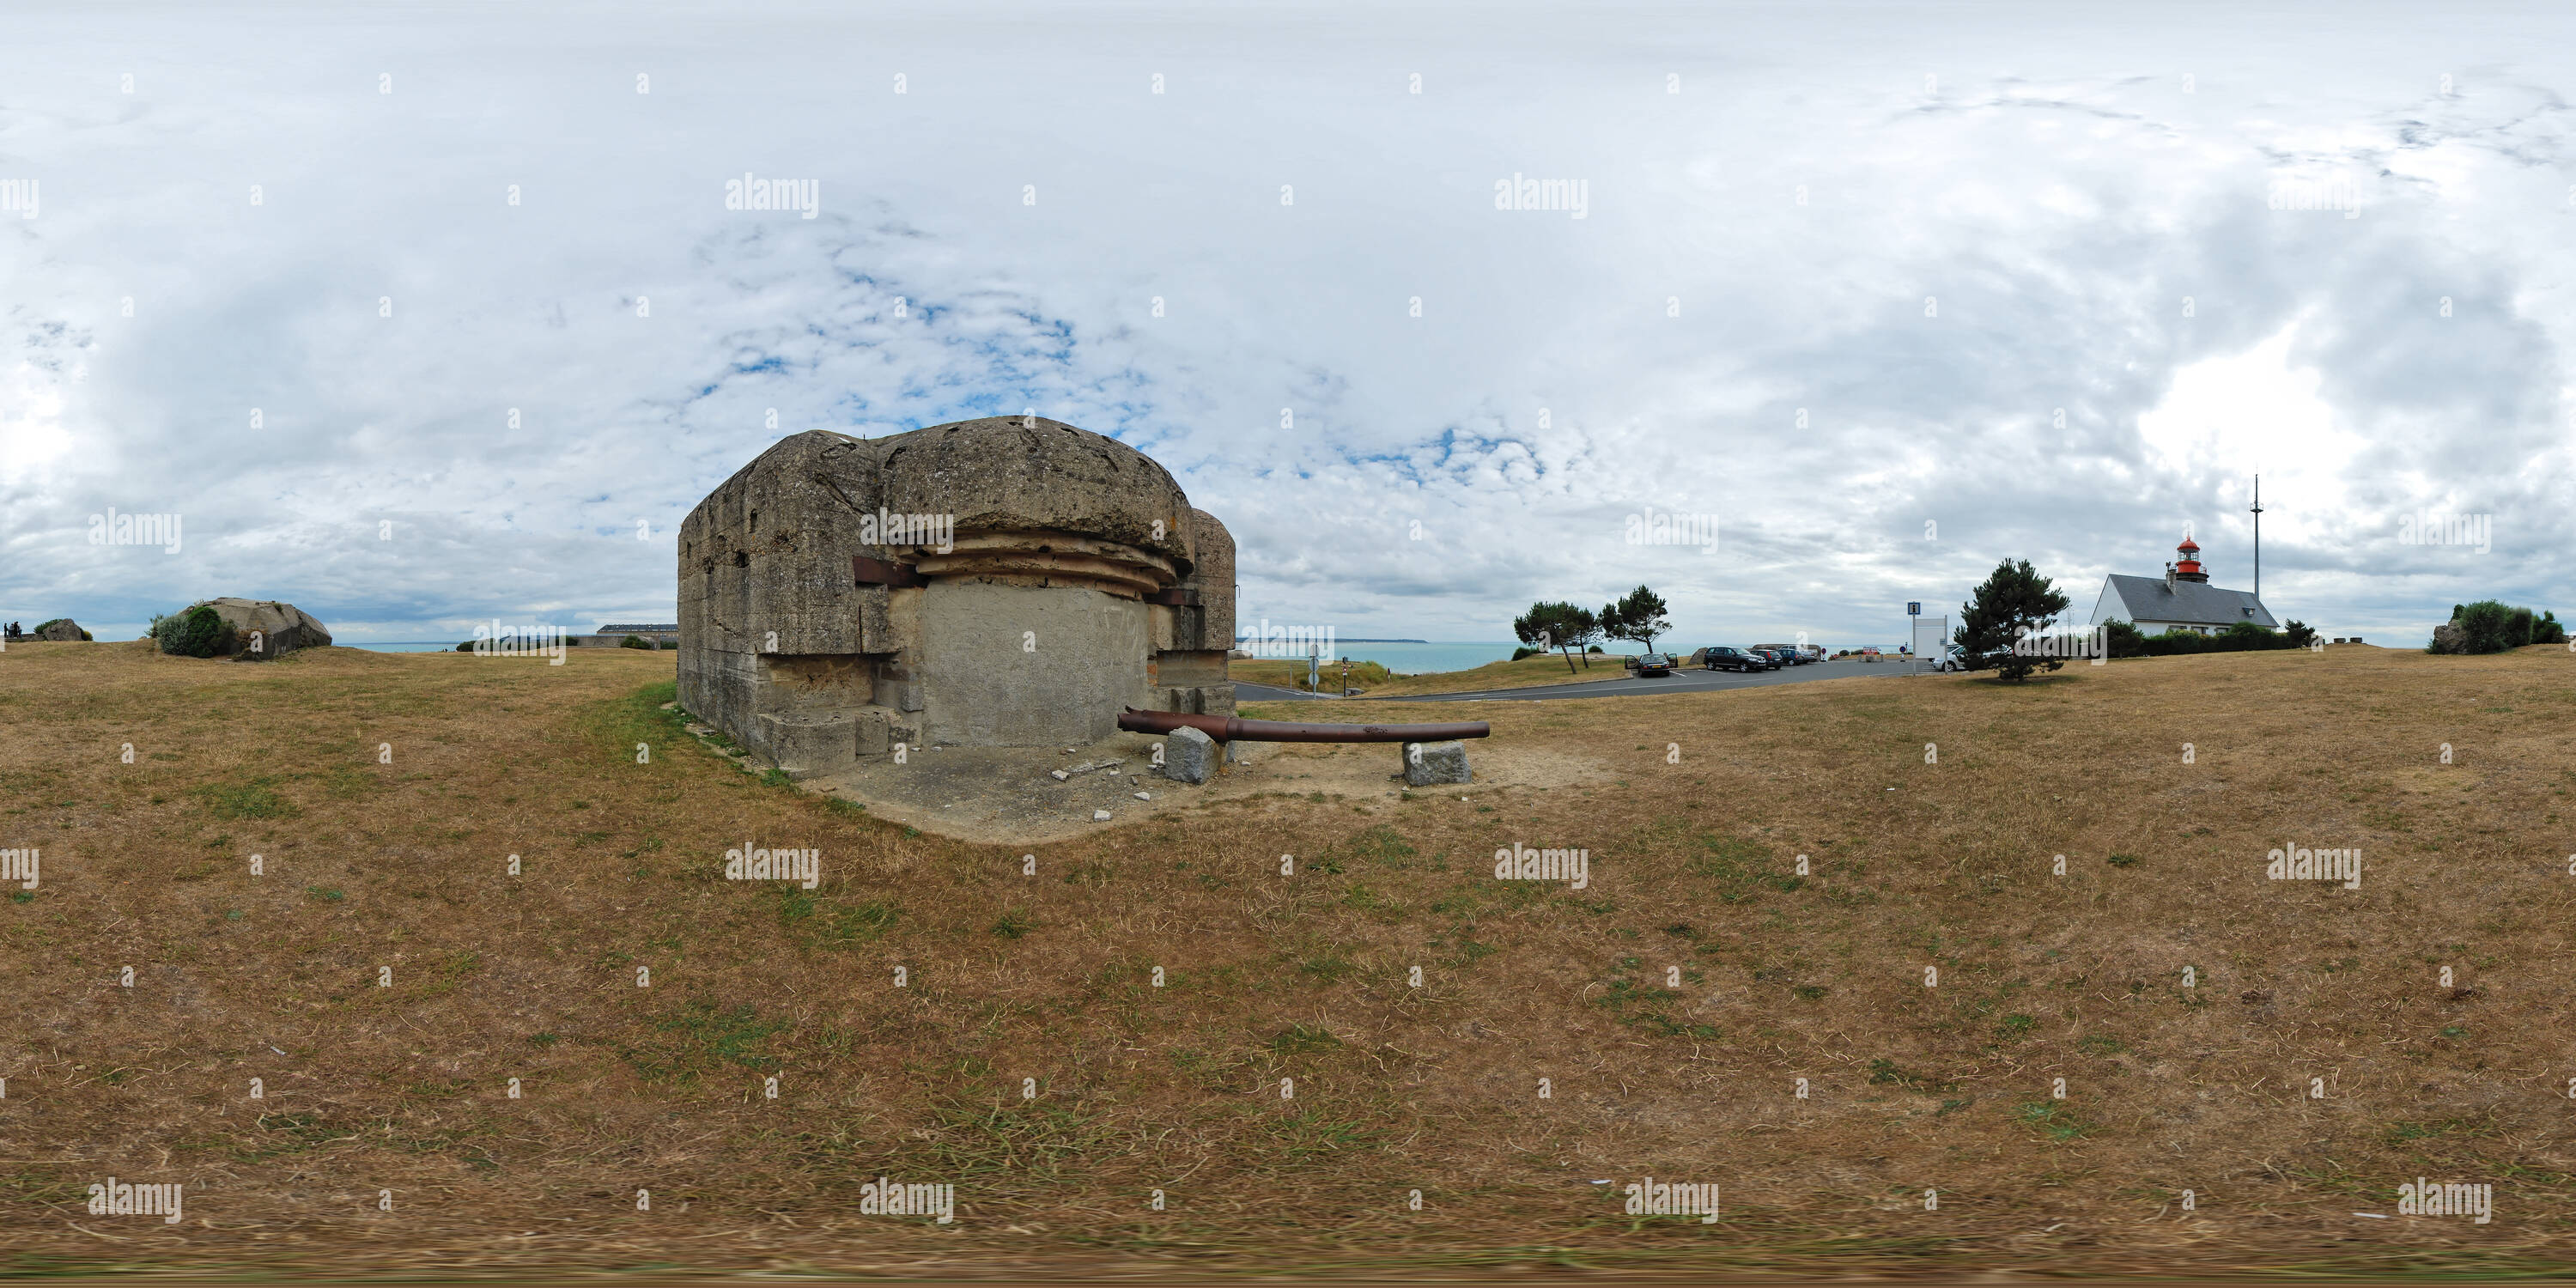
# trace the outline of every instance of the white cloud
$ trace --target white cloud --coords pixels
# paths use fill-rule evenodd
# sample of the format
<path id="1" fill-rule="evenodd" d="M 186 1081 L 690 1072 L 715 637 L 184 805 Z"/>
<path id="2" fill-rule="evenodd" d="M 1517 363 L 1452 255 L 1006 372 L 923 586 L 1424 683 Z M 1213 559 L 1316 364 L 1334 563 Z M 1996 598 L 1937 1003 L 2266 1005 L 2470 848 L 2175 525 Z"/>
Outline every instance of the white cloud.
<path id="1" fill-rule="evenodd" d="M 1953 605 L 2000 557 L 2029 557 L 2085 595 L 2105 571 L 2154 571 L 2186 521 L 2231 569 L 2247 474 L 2265 473 L 2265 589 L 2279 611 L 2345 630 L 2424 630 L 2451 601 L 2493 593 L 2544 603 L 2570 570 L 2564 152 L 2565 109 L 2538 57 L 2569 19 L 2531 14 L 2514 40 L 2358 9 L 2327 29 L 2288 14 L 2209 12 L 2169 30 L 2109 26 L 2050 7 L 1846 18 L 1818 11 L 1567 10 L 1505 3 L 1394 9 L 762 4 L 621 11 L 618 21 L 434 4 L 347 20 L 242 7 L 107 11 L 69 3 L 13 11 L 0 175 L 44 181 L 41 217 L 1 223 L 0 614 L 130 623 L 199 594 L 281 595 L 332 621 L 434 639 L 480 619 L 662 617 L 672 611 L 669 531 L 695 500 L 781 433 L 820 425 L 871 434 L 1027 406 L 1137 443 L 1238 532 L 1247 613 L 1372 634 L 1494 638 L 1533 597 L 1595 602 L 1648 580 L 1693 637 L 1888 640 L 1907 598 Z M 2390 564 L 2384 536 L 2403 507 L 2456 502 L 2495 510 L 2499 553 L 2476 565 Z M 107 506 L 189 514 L 190 550 L 154 560 L 80 543 L 81 521 Z M 1715 560 L 1621 544 L 1619 519 L 1646 506 L 1725 515 L 1727 547 Z M 723 180 L 749 172 L 818 183 L 818 217 L 724 210 Z M 2365 175 L 2361 218 L 2267 207 L 2280 175 Z M 1492 181 L 1516 173 L 1586 181 L 1588 216 L 1493 210 Z"/>

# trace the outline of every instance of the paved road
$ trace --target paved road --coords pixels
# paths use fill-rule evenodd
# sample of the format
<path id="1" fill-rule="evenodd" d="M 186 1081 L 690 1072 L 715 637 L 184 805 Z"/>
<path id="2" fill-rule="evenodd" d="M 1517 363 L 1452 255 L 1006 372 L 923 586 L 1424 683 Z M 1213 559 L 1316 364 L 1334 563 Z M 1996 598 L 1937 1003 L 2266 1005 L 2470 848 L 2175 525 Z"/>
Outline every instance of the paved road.
<path id="1" fill-rule="evenodd" d="M 1685 668 L 1668 677 L 1636 677 L 1594 661 L 1594 672 L 1609 672 L 1601 680 L 1545 686 L 1445 694 L 1414 695 L 1364 700 L 1398 702 L 1524 701 L 1592 698 L 1741 688 L 1824 679 L 1905 674 L 1913 670 L 1910 662 L 1883 661 L 1871 664 L 1852 660 L 1827 661 L 1766 672 L 1744 673 Z M 1238 699 L 1255 701 L 1312 700 L 1309 694 L 1237 681 Z M 1618 666 L 1615 657 L 1609 666 Z"/>

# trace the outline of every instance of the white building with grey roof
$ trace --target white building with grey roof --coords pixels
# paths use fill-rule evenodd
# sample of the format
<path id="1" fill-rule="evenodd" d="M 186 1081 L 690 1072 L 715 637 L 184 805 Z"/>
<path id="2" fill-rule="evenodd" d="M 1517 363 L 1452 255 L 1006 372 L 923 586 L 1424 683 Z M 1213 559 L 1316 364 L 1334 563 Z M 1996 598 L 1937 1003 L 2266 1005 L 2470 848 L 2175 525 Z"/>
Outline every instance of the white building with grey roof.
<path id="1" fill-rule="evenodd" d="M 2177 548 L 2179 561 L 2167 564 L 2163 578 L 2111 574 L 2107 576 L 2089 623 L 2098 626 L 2114 620 L 2132 623 L 2141 633 L 2152 635 L 2175 629 L 2204 634 L 2216 634 L 2241 621 L 2271 630 L 2280 627 L 2254 593 L 2212 586 L 2198 555 L 2200 549 L 2187 535 Z"/>

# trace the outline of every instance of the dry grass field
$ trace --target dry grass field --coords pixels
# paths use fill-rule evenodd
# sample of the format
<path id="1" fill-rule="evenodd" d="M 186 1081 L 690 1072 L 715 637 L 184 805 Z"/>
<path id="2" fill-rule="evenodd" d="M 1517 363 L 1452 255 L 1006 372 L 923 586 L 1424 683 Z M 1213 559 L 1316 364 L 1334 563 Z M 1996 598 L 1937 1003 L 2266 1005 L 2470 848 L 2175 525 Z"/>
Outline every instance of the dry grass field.
<path id="1" fill-rule="evenodd" d="M 1375 663 L 1353 663 L 1350 686 L 1363 695 L 1381 697 L 1463 692 L 1618 679 L 1628 674 L 1617 655 L 1592 655 L 1587 666 L 1583 658 L 1576 658 L 1570 673 L 1564 656 L 1553 654 L 1512 661 L 1498 661 L 1463 670 L 1394 677 Z M 1229 663 L 1229 678 L 1285 688 L 1303 688 L 1306 670 L 1304 661 L 1237 659 Z M 1321 671 L 1326 692 L 1336 688 L 1340 671 L 1336 663 Z"/>
<path id="2" fill-rule="evenodd" d="M 1237 658 L 1228 661 L 1228 679 L 1304 691 L 1307 682 L 1308 664 L 1303 660 Z M 1395 679 L 1382 664 L 1362 661 L 1350 664 L 1347 682 L 1351 689 L 1363 693 L 1372 691 Z M 1326 692 L 1336 691 L 1343 682 L 1344 671 L 1338 660 L 1319 665 L 1320 688 Z"/>
<path id="3" fill-rule="evenodd" d="M 1407 710 L 1410 719 L 1491 718 L 1496 741 L 1565 756 L 1570 785 L 1394 795 L 1285 790 L 1226 800 L 1030 849 L 949 842 L 742 772 L 678 731 L 668 653 L 577 651 L 567 662 L 323 649 L 265 666 L 164 658 L 137 644 L 47 644 L 0 653 L 0 848 L 39 847 L 41 880 L 0 900 L 0 1274 L 141 1270 L 537 1275 L 592 1270 L 1196 1276 L 1264 1271 L 1473 1279 L 1527 1267 L 1633 1273 L 2491 1275 L 2566 1271 L 2576 1210 L 2570 927 L 2576 924 L 2576 654 L 2446 658 L 2368 648 L 2124 661 L 2014 686 L 1954 677 L 1833 681 L 1652 698 Z M 1626 1216 L 1618 1188 L 1643 1177 L 1721 1185 L 1722 1219 Z M 861 1214 L 861 1185 L 878 1177 L 954 1185 L 955 1222 Z M 819 886 L 723 880 L 724 851 L 745 844 L 820 850 Z M 2415 1179 L 2492 1184 L 2493 1218 L 2397 1216 L 2396 1186 Z M 184 1182 L 183 1220 L 87 1213 L 89 1184 Z M 2359 848 L 2360 886 L 2265 879 L 2267 849 Z M 1496 849 L 1584 849 L 1588 881 L 1496 880 Z M 1252 714 L 1358 720 L 1368 708 L 1299 702 Z"/>

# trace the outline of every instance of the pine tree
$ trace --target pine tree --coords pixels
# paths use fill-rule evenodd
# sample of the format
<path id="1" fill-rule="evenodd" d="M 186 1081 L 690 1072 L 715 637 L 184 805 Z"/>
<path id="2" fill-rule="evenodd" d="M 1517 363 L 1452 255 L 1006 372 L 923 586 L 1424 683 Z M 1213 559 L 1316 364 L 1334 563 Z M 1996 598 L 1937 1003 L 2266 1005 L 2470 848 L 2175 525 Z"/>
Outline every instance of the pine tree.
<path id="1" fill-rule="evenodd" d="M 2050 579 L 2038 575 L 2030 561 L 2004 559 L 1962 607 L 1955 639 L 1966 653 L 1970 669 L 1998 668 L 2001 679 L 2020 682 L 2034 670 L 2055 671 L 2062 665 L 2057 659 L 2036 657 L 2010 651 L 2015 643 L 2061 615 L 2070 605 L 2066 596 L 2054 590 Z"/>
<path id="2" fill-rule="evenodd" d="M 1575 671 L 1574 652 L 1600 637 L 1601 630 L 1598 618 L 1592 613 L 1567 602 L 1536 602 L 1529 612 L 1516 619 L 1513 631 L 1523 644 L 1542 649 L 1557 649 L 1566 652 L 1569 672 Z M 1583 664 L 1588 670 L 1588 657 Z"/>

